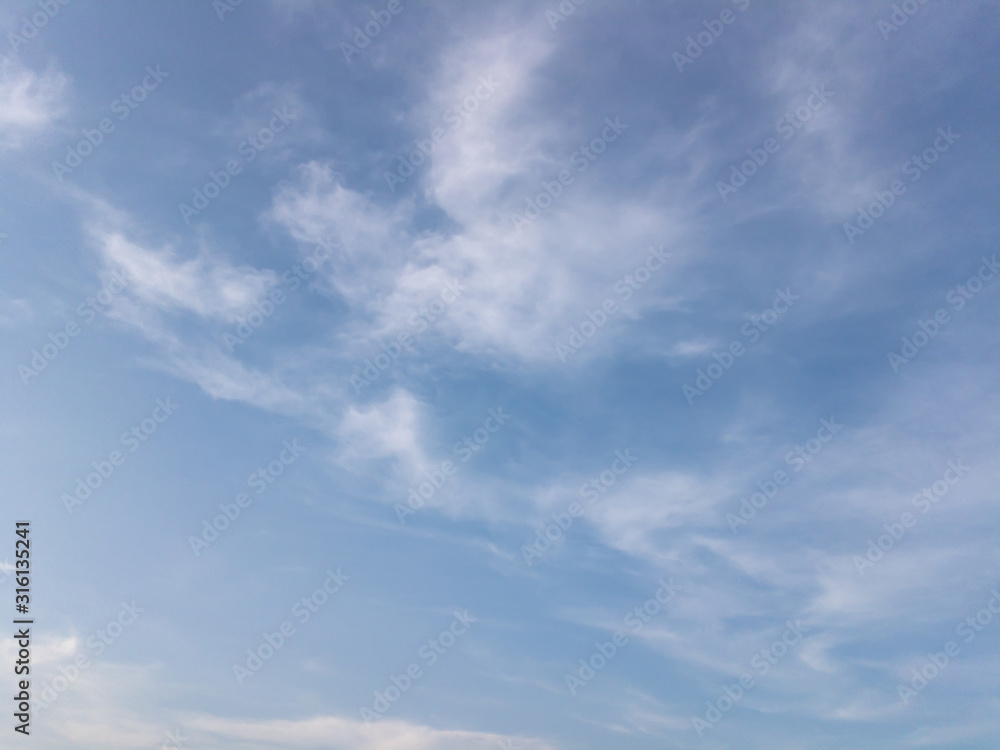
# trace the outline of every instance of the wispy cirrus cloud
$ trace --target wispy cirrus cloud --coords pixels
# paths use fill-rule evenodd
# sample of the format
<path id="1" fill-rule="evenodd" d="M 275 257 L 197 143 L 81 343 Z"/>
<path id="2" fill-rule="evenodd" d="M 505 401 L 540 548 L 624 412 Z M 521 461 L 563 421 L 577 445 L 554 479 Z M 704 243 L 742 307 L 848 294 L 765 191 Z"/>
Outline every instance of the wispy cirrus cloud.
<path id="1" fill-rule="evenodd" d="M 50 127 L 68 111 L 66 95 L 70 79 L 53 65 L 43 72 L 36 72 L 12 58 L 2 58 L 0 62 L 0 127 L 3 131 L 0 137 L 0 146 L 10 149 L 20 147 L 27 138 Z"/>

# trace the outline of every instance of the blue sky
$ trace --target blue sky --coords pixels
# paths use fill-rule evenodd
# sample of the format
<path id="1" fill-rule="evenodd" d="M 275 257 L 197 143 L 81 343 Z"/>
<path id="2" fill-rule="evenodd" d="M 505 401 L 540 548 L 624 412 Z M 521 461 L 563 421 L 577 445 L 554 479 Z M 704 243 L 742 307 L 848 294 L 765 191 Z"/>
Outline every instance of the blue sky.
<path id="1" fill-rule="evenodd" d="M 1000 554 L 996 550 L 998 304 L 996 3 L 977 2 L 540 2 L 270 2 L 98 3 L 7 3 L 0 12 L 0 283 L 2 524 L 32 520 L 33 738 L 36 748 L 327 748 L 339 750 L 813 748 L 995 748 L 1000 737 Z M 13 542 L 0 552 L 3 599 L 13 599 Z M 17 645 L 5 636 L 0 648 L 10 665 Z"/>

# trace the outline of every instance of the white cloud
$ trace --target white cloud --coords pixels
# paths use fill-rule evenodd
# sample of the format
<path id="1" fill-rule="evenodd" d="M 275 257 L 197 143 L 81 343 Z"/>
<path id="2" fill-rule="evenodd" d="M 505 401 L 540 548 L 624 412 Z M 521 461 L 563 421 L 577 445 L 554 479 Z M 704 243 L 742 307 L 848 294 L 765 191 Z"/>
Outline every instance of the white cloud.
<path id="1" fill-rule="evenodd" d="M 42 666 L 62 663 L 73 658 L 81 644 L 80 638 L 73 636 L 54 636 L 47 634 L 40 634 L 33 639 L 32 666 Z M 6 663 L 13 663 L 17 658 L 19 647 L 16 639 L 12 637 L 5 637 L 0 642 L 0 654 Z"/>
<path id="2" fill-rule="evenodd" d="M 322 748 L 326 750 L 467 750 L 474 747 L 493 750 L 506 742 L 519 750 L 557 750 L 554 746 L 540 740 L 487 732 L 441 729 L 400 720 L 384 720 L 372 723 L 331 715 L 299 719 L 244 719 L 167 709 L 156 697 L 154 687 L 161 678 L 158 665 L 119 663 L 91 657 L 91 661 L 37 717 L 38 726 L 33 726 L 33 738 L 40 748 L 64 750 L 73 747 L 112 747 L 131 750 L 146 750 L 166 744 L 168 730 L 188 738 L 181 746 L 218 750 L 284 750 L 288 748 Z M 72 663 L 76 656 L 86 651 L 78 637 L 57 637 L 36 633 L 33 663 L 42 667 L 33 695 L 40 698 L 42 688 L 60 674 L 59 667 Z M 14 660 L 17 648 L 14 638 L 0 639 L 0 653 L 8 664 Z"/>
<path id="3" fill-rule="evenodd" d="M 514 747 L 525 750 L 554 750 L 553 746 L 540 740 L 514 737 L 482 732 L 454 730 L 443 730 L 401 721 L 381 721 L 368 724 L 360 721 L 330 716 L 321 716 L 302 720 L 270 720 L 260 721 L 225 719 L 213 717 L 195 717 L 186 722 L 192 729 L 213 734 L 220 738 L 210 747 L 223 746 L 225 740 L 241 742 L 240 747 L 251 747 L 255 749 L 296 747 L 305 748 L 328 748 L 332 750 L 469 750 L 476 747 L 495 749 L 505 740 L 511 740 Z"/>
<path id="4" fill-rule="evenodd" d="M 278 283 L 278 274 L 271 269 L 259 270 L 246 265 L 235 266 L 203 244 L 195 257 L 184 260 L 169 246 L 153 250 L 129 239 L 130 218 L 99 200 L 85 196 L 97 215 L 89 231 L 104 264 L 101 275 L 105 282 L 121 271 L 128 286 L 114 296 L 108 316 L 135 329 L 159 347 L 159 356 L 148 362 L 152 367 L 197 384 L 212 398 L 246 402 L 267 410 L 304 417 L 322 425 L 326 418 L 321 402 L 329 401 L 330 389 L 310 382 L 289 386 L 280 366 L 258 369 L 245 364 L 225 349 L 224 334 L 238 332 L 237 321 L 255 310 L 255 303 L 262 300 Z M 195 315 L 200 325 L 192 330 L 183 315 Z"/>
<path id="5" fill-rule="evenodd" d="M 259 271 L 248 266 L 235 267 L 204 250 L 195 258 L 181 261 L 171 249 L 152 250 L 133 243 L 116 231 L 98 237 L 102 255 L 110 270 L 123 269 L 128 282 L 127 294 L 145 304 L 164 312 L 190 312 L 203 317 L 232 323 L 252 309 L 253 303 L 261 298 L 278 281 L 274 271 Z"/>
<path id="6" fill-rule="evenodd" d="M 49 68 L 45 73 L 37 73 L 9 58 L 0 60 L 0 133 L 0 145 L 9 148 L 18 147 L 26 135 L 46 128 L 65 113 L 64 95 L 69 80 L 54 68 Z"/>
<path id="7" fill-rule="evenodd" d="M 386 458 L 395 458 L 412 473 L 416 473 L 427 463 L 419 441 L 420 403 L 409 393 L 399 389 L 386 400 L 366 408 L 353 406 L 348 409 L 341 420 L 338 432 L 343 445 L 340 461 L 344 466 L 354 466 L 359 459 L 364 461 Z"/>
<path id="8" fill-rule="evenodd" d="M 163 368 L 176 376 L 197 384 L 212 398 L 246 402 L 259 408 L 276 412 L 303 416 L 309 403 L 307 396 L 295 389 L 284 384 L 276 374 L 268 374 L 252 369 L 236 359 L 211 346 L 200 348 L 182 346 L 173 353 L 168 363 Z"/>
<path id="9" fill-rule="evenodd" d="M 13 327 L 25 321 L 31 320 L 34 316 L 34 311 L 30 303 L 27 299 L 17 298 L 9 298 L 5 297 L 0 300 L 0 327 Z"/>
<path id="10" fill-rule="evenodd" d="M 716 505 L 731 496 L 733 486 L 730 480 L 725 483 L 680 472 L 664 472 L 651 475 L 627 477 L 618 491 L 610 490 L 607 499 L 596 504 L 590 516 L 597 522 L 610 545 L 636 554 L 643 550 L 653 551 L 657 546 L 648 539 L 658 531 L 680 526 L 704 525 L 717 517 Z"/>
<path id="11" fill-rule="evenodd" d="M 412 217 L 412 206 L 405 202 L 388 209 L 375 205 L 365 196 L 343 187 L 329 165 L 313 162 L 300 166 L 298 183 L 282 186 L 277 192 L 269 217 L 287 230 L 292 237 L 305 244 L 314 244 L 318 238 L 334 236 L 341 245 L 325 270 L 332 287 L 349 302 L 363 312 L 377 308 L 395 269 L 410 262 L 414 240 L 405 234 L 405 226 Z"/>
<path id="12" fill-rule="evenodd" d="M 541 179 L 551 180 L 568 165 L 567 134 L 557 112 L 549 113 L 537 103 L 546 78 L 543 67 L 556 48 L 545 24 L 496 30 L 444 51 L 435 75 L 409 118 L 421 139 L 440 126 L 449 131 L 423 167 L 410 179 L 419 182 L 428 199 L 445 212 L 457 228 L 418 233 L 412 230 L 413 201 L 396 199 L 391 206 L 346 186 L 329 165 L 305 164 L 297 183 L 282 187 L 268 216 L 302 243 L 332 233 L 345 245 L 342 257 L 328 269 L 329 281 L 352 307 L 354 336 L 387 335 L 406 324 L 407 312 L 427 302 L 451 278 L 468 289 L 434 330 L 468 354 L 526 358 L 537 364 L 559 365 L 554 348 L 557 338 L 565 338 L 568 327 L 612 295 L 611 285 L 645 255 L 647 246 L 674 240 L 682 233 L 675 209 L 665 209 L 657 199 L 612 195 L 593 172 L 575 174 L 577 180 L 541 219 L 518 233 L 510 218 L 511 211 L 523 212 L 522 196 L 538 194 Z M 494 81 L 497 89 L 455 131 L 447 126 L 441 114 L 474 93 L 482 76 Z M 605 127 L 599 117 L 589 130 L 581 126 L 582 143 Z M 612 345 L 615 337 L 604 337 L 604 345 Z"/>

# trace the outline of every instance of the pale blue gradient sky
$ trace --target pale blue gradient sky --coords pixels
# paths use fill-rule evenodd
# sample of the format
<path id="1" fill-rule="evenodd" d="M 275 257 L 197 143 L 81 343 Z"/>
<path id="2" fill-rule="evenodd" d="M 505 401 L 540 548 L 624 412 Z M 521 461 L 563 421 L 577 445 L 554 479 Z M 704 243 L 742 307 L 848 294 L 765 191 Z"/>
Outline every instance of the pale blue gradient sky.
<path id="1" fill-rule="evenodd" d="M 890 2 L 585 2 L 552 29 L 557 3 L 403 2 L 387 17 L 384 3 L 244 2 L 222 16 L 208 3 L 69 2 L 14 51 L 11 37 L 41 5 L 17 2 L 0 9 L 0 175 L 1 523 L 32 519 L 36 697 L 82 654 L 89 666 L 32 720 L 37 748 L 155 748 L 178 730 L 187 748 L 571 749 L 995 748 L 1000 737 L 1000 621 L 964 642 L 956 627 L 985 607 L 1000 582 L 996 510 L 998 289 L 989 267 L 997 253 L 997 4 L 926 3 L 892 32 Z M 896 687 L 951 639 L 962 652 L 907 704 Z M 566 678 L 623 628 L 629 640 L 586 685 L 571 690 Z M 286 621 L 295 633 L 242 685 L 233 670 Z M 859 572 L 856 558 L 906 511 L 917 520 L 874 565 Z M 422 672 L 376 723 L 365 724 L 361 712 L 414 663 Z M 888 358 L 942 308 L 948 320 L 898 373 Z M 709 730 L 694 726 L 746 672 L 760 678 Z M 905 187 L 863 235 L 849 238 L 843 228 L 900 180 Z M 753 658 L 785 634 L 789 621 L 806 632 L 763 676 Z M 634 632 L 625 618 L 672 579 L 678 593 Z M 420 650 L 467 611 L 476 620 L 433 662 Z M 951 461 L 969 468 L 925 514 L 914 496 L 945 477 Z M 120 463 L 80 505 L 65 499 L 116 450 Z M 347 62 L 343 48 L 374 12 L 392 20 Z M 788 481 L 739 526 L 741 501 L 781 473 Z M 109 644 L 99 636 L 131 601 L 144 611 Z M 316 611 L 301 608 L 332 572 L 348 578 Z M 720 35 L 680 72 L 676 58 L 701 31 Z M 70 171 L 53 168 L 90 133 L 99 144 Z M 226 509 L 234 519 L 205 547 L 191 542 Z M 756 155 L 745 184 L 721 198 L 719 184 Z M 399 511 L 425 482 L 422 508 Z M 957 289 L 984 268 L 982 290 Z M 47 366 L 27 375 L 36 349 Z M 414 171 L 392 182 L 404 157 Z"/>

